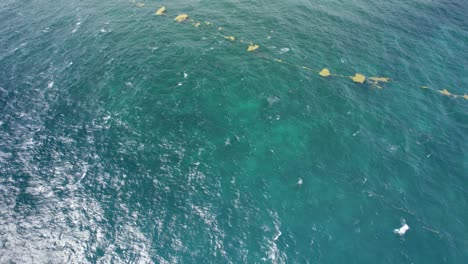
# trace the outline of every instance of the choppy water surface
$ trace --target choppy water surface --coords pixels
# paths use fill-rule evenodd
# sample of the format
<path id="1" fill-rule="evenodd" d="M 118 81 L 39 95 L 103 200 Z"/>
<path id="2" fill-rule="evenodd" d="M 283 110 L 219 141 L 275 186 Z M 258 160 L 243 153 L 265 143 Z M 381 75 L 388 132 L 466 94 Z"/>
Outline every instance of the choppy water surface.
<path id="1" fill-rule="evenodd" d="M 84 1 L 4 0 L 0 5 L 0 263 L 378 263 L 466 263 L 468 259 L 468 172 L 468 101 L 419 88 L 423 85 L 461 95 L 468 93 L 468 16 L 468 2 L 460 0 L 430 1 L 311 0 L 273 1 L 146 1 L 141 8 L 128 1 Z M 305 69 L 264 59 L 268 57 L 350 76 L 357 72 L 372 76 L 388 76 L 393 80 L 380 89 L 339 77 L 323 78 Z M 193 26 L 191 22 L 177 23 L 172 19 L 181 12 L 210 25 Z M 403 238 L 393 233 L 403 218 L 411 228 Z M 251 54 L 245 49 L 250 40 L 261 47 Z M 162 4 L 166 4 L 167 16 L 153 15 Z M 223 33 L 237 37 L 234 42 L 224 38 Z"/>

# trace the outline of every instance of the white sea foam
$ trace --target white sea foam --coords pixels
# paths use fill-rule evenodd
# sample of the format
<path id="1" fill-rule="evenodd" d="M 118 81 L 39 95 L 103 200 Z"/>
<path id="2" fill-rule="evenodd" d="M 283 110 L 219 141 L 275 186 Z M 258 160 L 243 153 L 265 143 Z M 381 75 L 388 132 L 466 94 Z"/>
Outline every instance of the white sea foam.
<path id="1" fill-rule="evenodd" d="M 81 24 L 81 20 L 79 18 L 78 21 L 75 25 L 74 30 L 73 28 L 72 33 L 75 33 L 79 28 Z"/>

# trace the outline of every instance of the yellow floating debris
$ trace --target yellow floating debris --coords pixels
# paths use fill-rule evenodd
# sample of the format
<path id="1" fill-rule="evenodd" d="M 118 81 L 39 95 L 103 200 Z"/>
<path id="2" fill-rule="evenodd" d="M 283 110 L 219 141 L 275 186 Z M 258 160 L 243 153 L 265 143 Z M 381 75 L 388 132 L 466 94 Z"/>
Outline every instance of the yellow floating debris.
<path id="1" fill-rule="evenodd" d="M 224 36 L 225 39 L 228 39 L 232 41 L 235 41 L 235 37 L 233 36 Z"/>
<path id="2" fill-rule="evenodd" d="M 329 69 L 325 68 L 323 69 L 319 72 L 319 75 L 323 77 L 327 77 L 331 75 Z"/>
<path id="3" fill-rule="evenodd" d="M 157 15 L 163 15 L 166 9 L 165 6 L 162 6 L 162 7 L 158 9 L 155 13 Z"/>
<path id="4" fill-rule="evenodd" d="M 209 26 L 210 24 L 211 26 L 211 22 L 205 21 L 205 24 Z"/>
<path id="5" fill-rule="evenodd" d="M 428 89 L 430 87 L 426 86 L 420 86 L 420 88 L 424 89 Z"/>
<path id="6" fill-rule="evenodd" d="M 145 4 L 143 3 L 137 3 L 136 6 L 141 8 L 145 6 Z"/>
<path id="7" fill-rule="evenodd" d="M 180 22 L 185 21 L 188 17 L 188 15 L 186 14 L 181 14 L 177 16 L 176 16 L 175 20 L 178 22 Z"/>
<path id="8" fill-rule="evenodd" d="M 249 45 L 247 51 L 249 51 L 249 52 L 257 50 L 259 47 L 258 45 Z"/>
<path id="9" fill-rule="evenodd" d="M 468 95 L 466 93 L 465 95 L 464 93 L 463 98 L 468 100 Z"/>
<path id="10" fill-rule="evenodd" d="M 279 59 L 274 59 L 274 61 L 278 62 L 283 63 L 283 61 Z"/>
<path id="11" fill-rule="evenodd" d="M 193 24 L 195 27 L 198 27 L 202 24 L 198 22 L 197 22 Z"/>
<path id="12" fill-rule="evenodd" d="M 360 83 L 363 83 L 365 81 L 366 77 L 364 75 L 357 73 L 354 75 L 356 76 L 350 77 L 354 82 Z"/>
<path id="13" fill-rule="evenodd" d="M 451 96 L 452 94 L 446 89 L 442 89 L 444 90 L 439 90 L 440 93 L 447 96 Z"/>

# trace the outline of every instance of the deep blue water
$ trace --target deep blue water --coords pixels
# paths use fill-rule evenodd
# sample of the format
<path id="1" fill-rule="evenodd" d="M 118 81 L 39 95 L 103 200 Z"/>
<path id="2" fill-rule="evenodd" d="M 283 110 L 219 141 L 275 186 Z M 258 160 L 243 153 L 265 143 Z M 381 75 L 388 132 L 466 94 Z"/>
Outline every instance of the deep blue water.
<path id="1" fill-rule="evenodd" d="M 468 93 L 468 2 L 460 0 L 374 1 L 367 0 L 215 1 L 115 1 L 2 0 L 0 10 L 0 263 L 468 263 L 468 100 L 462 97 Z M 379 89 L 368 80 L 371 76 L 392 78 Z M 405 220 L 411 229 L 402 237 L 392 233 Z M 353 82 L 349 77 L 359 73 L 368 77 L 363 84 Z M 318 72 L 325 67 L 338 76 L 320 77 Z M 162 4 L 167 8 L 165 17 L 153 14 Z M 190 18 L 179 24 L 173 19 L 184 12 Z M 256 51 L 247 52 L 248 45 L 260 45 Z M 441 94 L 445 88 L 451 95 Z"/>

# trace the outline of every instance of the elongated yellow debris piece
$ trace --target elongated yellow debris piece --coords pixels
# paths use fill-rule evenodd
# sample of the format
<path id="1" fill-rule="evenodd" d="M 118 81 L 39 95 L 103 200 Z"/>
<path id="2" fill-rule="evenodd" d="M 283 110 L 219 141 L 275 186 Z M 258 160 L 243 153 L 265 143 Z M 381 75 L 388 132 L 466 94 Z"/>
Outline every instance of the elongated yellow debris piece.
<path id="1" fill-rule="evenodd" d="M 185 21 L 188 17 L 188 15 L 186 14 L 181 14 L 177 16 L 176 16 L 175 20 L 178 22 L 180 22 Z"/>
<path id="2" fill-rule="evenodd" d="M 235 37 L 233 36 L 224 36 L 225 39 L 228 39 L 232 41 L 235 41 Z"/>
<path id="3" fill-rule="evenodd" d="M 201 24 L 200 22 L 197 22 L 193 24 L 194 26 L 198 28 Z"/>
<path id="4" fill-rule="evenodd" d="M 446 89 L 442 89 L 444 90 L 440 90 L 439 92 L 444 95 L 449 96 L 453 95 Z"/>
<path id="5" fill-rule="evenodd" d="M 360 83 L 363 83 L 365 80 L 366 79 L 364 75 L 357 73 L 354 75 L 356 76 L 350 77 L 354 82 Z"/>
<path id="6" fill-rule="evenodd" d="M 319 72 L 319 75 L 323 77 L 327 77 L 331 75 L 329 69 L 325 68 L 323 69 Z"/>
<path id="7" fill-rule="evenodd" d="M 157 15 L 163 15 L 166 10 L 165 6 L 162 6 L 162 7 L 158 9 L 155 13 Z"/>
<path id="8" fill-rule="evenodd" d="M 250 52 L 253 51 L 257 50 L 259 47 L 258 45 L 249 45 L 248 49 L 246 50 Z"/>
<path id="9" fill-rule="evenodd" d="M 467 100 L 468 100 L 468 95 L 466 94 L 464 94 L 463 98 Z"/>

